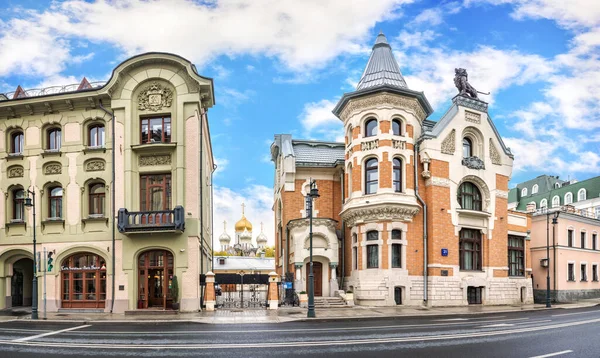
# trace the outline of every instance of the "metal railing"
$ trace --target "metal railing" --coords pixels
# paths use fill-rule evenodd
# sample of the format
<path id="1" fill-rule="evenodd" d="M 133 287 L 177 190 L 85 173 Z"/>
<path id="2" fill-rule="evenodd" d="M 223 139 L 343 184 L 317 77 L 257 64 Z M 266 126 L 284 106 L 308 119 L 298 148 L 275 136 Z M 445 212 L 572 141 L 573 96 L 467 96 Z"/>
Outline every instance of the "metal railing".
<path id="1" fill-rule="evenodd" d="M 72 84 L 60 86 L 52 86 L 44 88 L 38 89 L 29 89 L 22 92 L 13 91 L 5 93 L 0 93 L 0 101 L 5 100 L 10 100 L 18 98 L 29 97 L 38 97 L 40 96 L 57 94 L 73 92 L 77 92 L 79 87 L 82 83 L 75 83 L 77 84 Z M 104 81 L 96 81 L 94 82 L 90 82 L 92 89 L 99 88 L 103 86 L 108 82 Z M 16 98 L 15 95 L 20 95 Z"/>
<path id="2" fill-rule="evenodd" d="M 185 227 L 185 223 L 184 208 L 181 206 L 176 206 L 173 210 L 149 211 L 129 212 L 127 209 L 121 208 L 118 213 L 118 222 L 117 224 L 119 232 L 123 233 L 161 231 L 169 230 L 178 231 L 184 231 Z"/>

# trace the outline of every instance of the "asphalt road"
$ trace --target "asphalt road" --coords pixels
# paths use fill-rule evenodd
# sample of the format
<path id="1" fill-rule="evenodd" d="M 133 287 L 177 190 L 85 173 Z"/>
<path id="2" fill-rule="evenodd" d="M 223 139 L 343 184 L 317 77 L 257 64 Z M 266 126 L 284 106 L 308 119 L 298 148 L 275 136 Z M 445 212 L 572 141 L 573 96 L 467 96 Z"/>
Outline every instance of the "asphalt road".
<path id="1" fill-rule="evenodd" d="M 19 321 L 0 323 L 0 357 L 147 357 L 191 357 L 200 356 L 223 357 L 277 357 L 300 356 L 365 357 L 531 357 L 600 357 L 600 307 L 578 309 L 454 316 L 433 316 L 354 320 L 308 321 L 271 324 L 217 325 L 194 323 L 133 323 L 98 322 L 86 324 Z"/>

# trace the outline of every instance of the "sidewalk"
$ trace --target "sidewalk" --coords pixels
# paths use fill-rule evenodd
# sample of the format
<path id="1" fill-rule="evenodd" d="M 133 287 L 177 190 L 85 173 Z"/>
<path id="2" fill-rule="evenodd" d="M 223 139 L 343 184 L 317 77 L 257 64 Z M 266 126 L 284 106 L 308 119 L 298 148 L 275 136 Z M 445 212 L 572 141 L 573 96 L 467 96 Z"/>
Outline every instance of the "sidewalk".
<path id="1" fill-rule="evenodd" d="M 166 323 L 185 322 L 211 324 L 240 324 L 263 323 L 277 323 L 306 320 L 360 319 L 365 318 L 401 317 L 432 315 L 462 315 L 528 311 L 546 309 L 544 304 L 528 304 L 526 305 L 500 306 L 482 306 L 438 307 L 431 308 L 421 307 L 370 307 L 358 306 L 343 308 L 320 308 L 316 310 L 317 319 L 306 319 L 306 308 L 293 308 L 283 307 L 275 311 L 260 309 L 236 310 L 218 310 L 214 312 L 200 312 L 163 315 L 131 315 L 103 313 L 47 313 L 47 322 L 77 322 L 82 324 L 89 322 L 99 323 L 118 322 L 162 322 Z M 600 299 L 580 300 L 575 303 L 553 304 L 552 309 L 569 309 L 600 306 Z M 8 315 L 0 316 L 0 322 L 31 319 L 30 314 L 26 315 Z M 44 315 L 41 311 L 39 315 L 41 320 Z"/>

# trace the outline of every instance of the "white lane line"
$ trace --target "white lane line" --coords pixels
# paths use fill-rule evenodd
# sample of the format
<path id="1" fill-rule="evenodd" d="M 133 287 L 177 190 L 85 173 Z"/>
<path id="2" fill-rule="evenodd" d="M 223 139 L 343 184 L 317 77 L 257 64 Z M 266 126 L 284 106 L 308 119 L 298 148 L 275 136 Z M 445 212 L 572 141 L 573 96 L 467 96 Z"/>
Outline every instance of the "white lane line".
<path id="1" fill-rule="evenodd" d="M 455 321 L 467 321 L 470 319 L 464 318 L 454 318 L 452 319 L 446 319 L 434 320 L 438 322 Z"/>
<path id="2" fill-rule="evenodd" d="M 497 324 L 482 326 L 478 328 L 488 328 L 505 327 L 510 327 L 515 325 L 513 324 L 508 324 L 505 323 L 501 324 Z"/>
<path id="3" fill-rule="evenodd" d="M 543 355 L 532 357 L 529 358 L 543 358 L 552 357 L 569 353 L 571 353 L 574 351 L 570 350 L 566 350 L 564 351 L 558 352 L 546 354 L 547 355 Z"/>
<path id="4" fill-rule="evenodd" d="M 33 336 L 30 336 L 17 339 L 16 339 L 11 342 L 24 342 L 28 341 L 47 336 L 59 334 L 65 332 L 71 331 L 83 328 L 89 327 L 92 325 L 80 325 L 82 326 L 73 327 L 61 330 L 53 331 Z"/>
<path id="5" fill-rule="evenodd" d="M 557 314 L 551 315 L 555 317 L 564 316 L 578 315 L 585 314 L 591 314 L 598 313 L 598 311 L 588 311 L 584 312 L 577 312 L 573 313 Z"/>

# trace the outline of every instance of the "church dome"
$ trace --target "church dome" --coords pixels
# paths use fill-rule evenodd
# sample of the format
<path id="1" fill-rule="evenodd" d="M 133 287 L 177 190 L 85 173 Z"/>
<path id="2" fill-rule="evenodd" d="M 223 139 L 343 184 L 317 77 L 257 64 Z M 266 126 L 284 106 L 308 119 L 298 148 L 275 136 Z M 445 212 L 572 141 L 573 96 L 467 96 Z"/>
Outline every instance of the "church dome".
<path id="1" fill-rule="evenodd" d="M 263 225 L 261 222 L 261 231 L 259 235 L 257 236 L 256 240 L 257 244 L 263 242 L 267 242 L 267 238 L 263 231 Z"/>
<path id="2" fill-rule="evenodd" d="M 244 229 L 242 233 L 240 235 L 240 239 L 247 239 L 251 240 L 252 238 L 251 233 L 246 229 Z"/>
<path id="3" fill-rule="evenodd" d="M 245 216 L 241 216 L 243 217 L 235 224 L 235 231 L 243 231 L 245 230 L 252 231 L 252 224 L 247 220 Z"/>
<path id="4" fill-rule="evenodd" d="M 225 243 L 223 242 L 229 243 L 231 241 L 231 237 L 225 232 L 224 232 L 220 235 L 219 240 L 221 243 Z"/>

